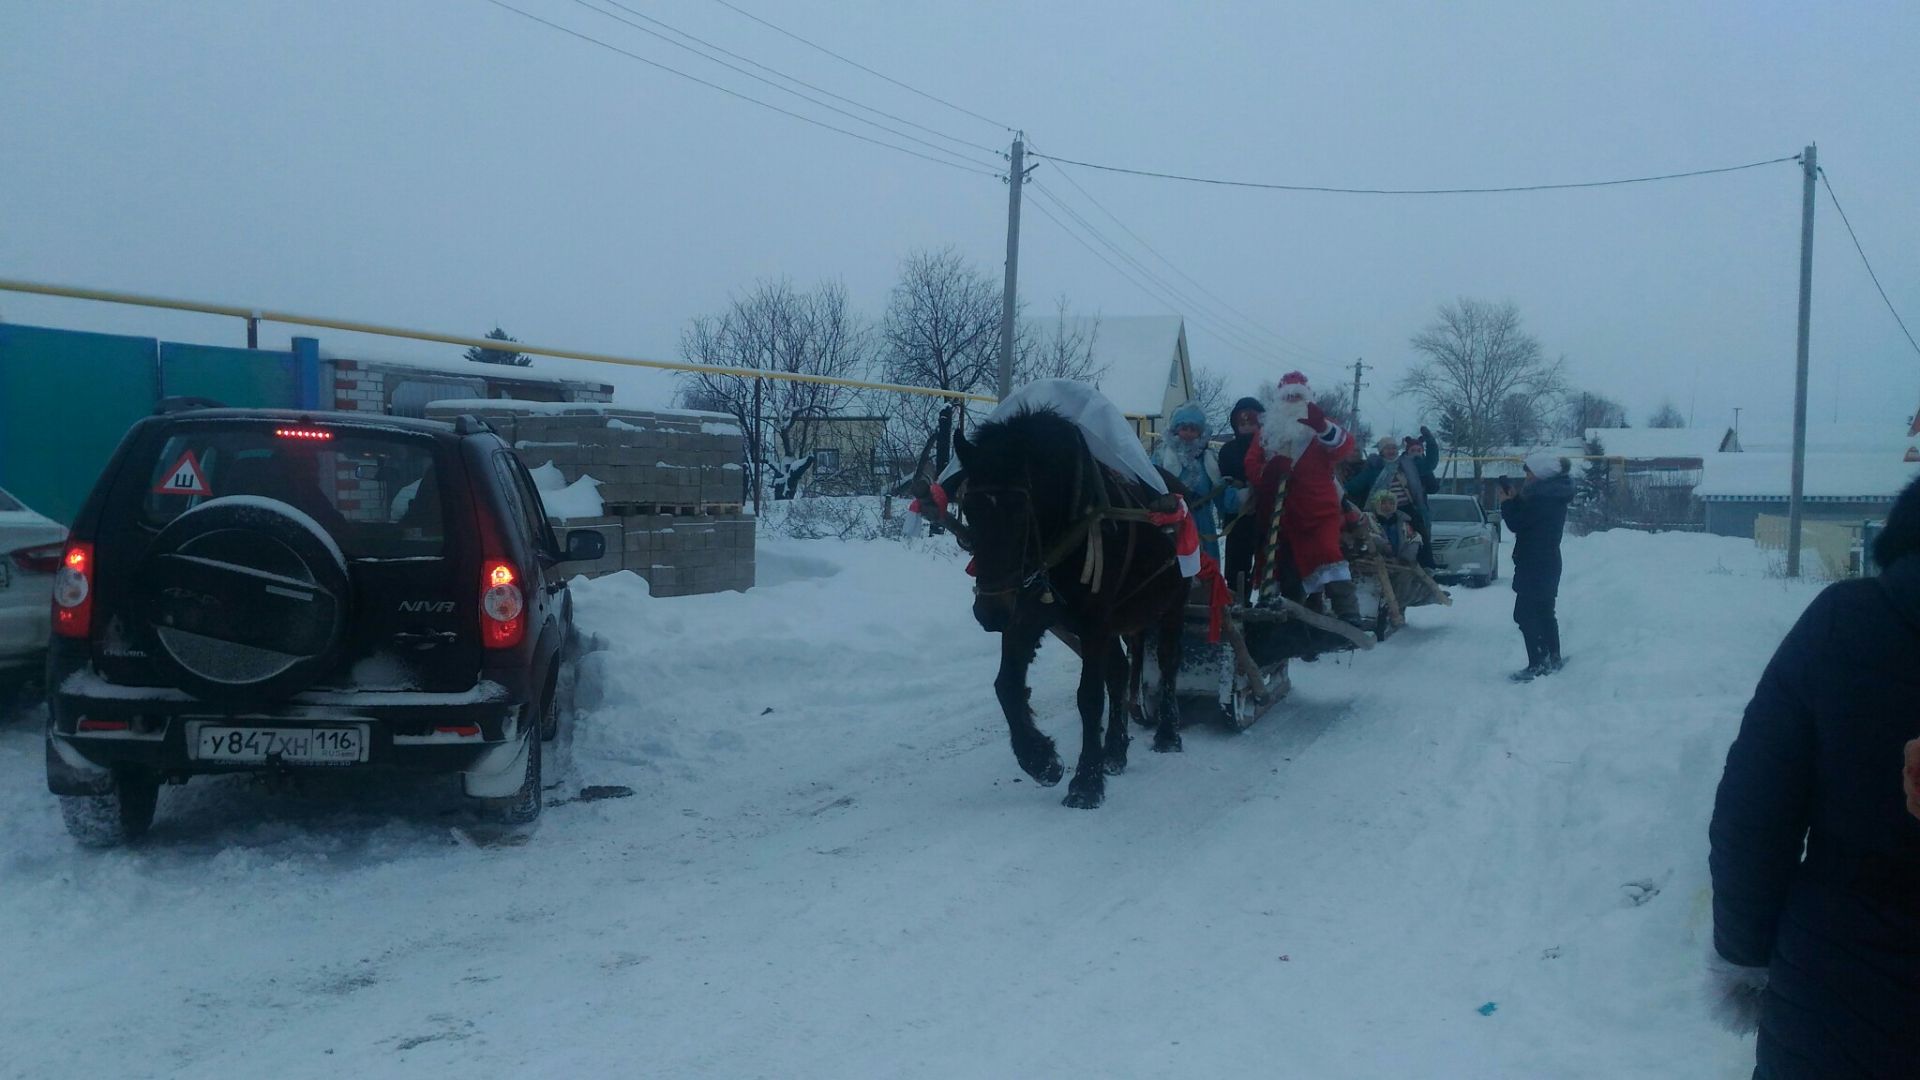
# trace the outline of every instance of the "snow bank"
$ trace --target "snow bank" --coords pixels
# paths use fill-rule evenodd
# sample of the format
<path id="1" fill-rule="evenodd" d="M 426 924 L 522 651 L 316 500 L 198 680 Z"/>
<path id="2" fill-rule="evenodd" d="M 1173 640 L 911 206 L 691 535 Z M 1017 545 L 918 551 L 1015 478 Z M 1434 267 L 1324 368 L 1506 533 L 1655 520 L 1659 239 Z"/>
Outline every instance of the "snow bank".
<path id="1" fill-rule="evenodd" d="M 631 573 L 574 583 L 579 623 L 596 648 L 582 663 L 578 716 L 551 757 L 552 810 L 524 845 L 486 845 L 451 786 L 315 776 L 309 794 L 275 794 L 235 778 L 166 789 L 149 845 L 100 855 L 73 849 L 44 790 L 37 714 L 0 727 L 0 971 L 10 1068 L 22 1075 L 281 1075 L 1026 1076 L 1070 1047 L 1074 1070 L 1095 1076 L 1532 1077 L 1746 1077 L 1753 1047 L 1712 1028 L 1695 993 L 1709 925 L 1704 831 L 1722 756 L 1761 666 L 1816 588 L 1775 579 L 1751 543 L 1698 535 L 1615 532 L 1568 540 L 1561 607 L 1566 671 L 1521 687 L 1503 677 L 1524 662 L 1506 589 L 1458 590 L 1454 607 L 1415 609 L 1408 629 L 1372 653 L 1297 666 L 1295 694 L 1244 736 L 1189 728 L 1184 755 L 1152 755 L 1142 737 L 1100 812 L 1069 812 L 1017 771 L 991 687 L 1000 641 L 972 624 L 962 557 L 942 543 L 761 540 L 762 584 L 750 592 L 655 600 Z M 1078 747 L 1072 655 L 1049 643 L 1033 668 L 1033 708 L 1068 760 Z M 632 798 L 570 803 L 588 784 L 632 787 Z M 141 1008 L 97 1018 L 138 985 Z"/>
<path id="2" fill-rule="evenodd" d="M 604 503 L 598 492 L 600 481 L 586 474 L 571 483 L 567 482 L 562 471 L 550 460 L 539 467 L 528 471 L 541 496 L 547 517 L 562 519 L 596 517 L 604 514 Z"/>

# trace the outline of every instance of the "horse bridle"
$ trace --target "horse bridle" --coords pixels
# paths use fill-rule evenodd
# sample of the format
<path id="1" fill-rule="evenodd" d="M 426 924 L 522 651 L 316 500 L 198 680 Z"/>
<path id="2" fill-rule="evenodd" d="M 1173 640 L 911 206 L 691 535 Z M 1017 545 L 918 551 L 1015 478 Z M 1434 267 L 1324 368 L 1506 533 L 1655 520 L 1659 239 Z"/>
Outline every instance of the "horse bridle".
<path id="1" fill-rule="evenodd" d="M 1021 555 L 1014 572 L 992 587 L 985 581 L 976 582 L 976 595 L 988 597 L 1026 592 L 1044 579 L 1054 563 L 1048 563 L 1036 516 L 1029 472 L 1028 482 L 1021 484 L 977 486 L 970 480 L 966 482 L 961 501 L 963 506 L 970 500 L 977 498 L 993 500 L 1016 497 L 1024 502 Z M 1029 558 L 1034 555 L 1040 556 L 1037 567 L 1029 572 Z"/>

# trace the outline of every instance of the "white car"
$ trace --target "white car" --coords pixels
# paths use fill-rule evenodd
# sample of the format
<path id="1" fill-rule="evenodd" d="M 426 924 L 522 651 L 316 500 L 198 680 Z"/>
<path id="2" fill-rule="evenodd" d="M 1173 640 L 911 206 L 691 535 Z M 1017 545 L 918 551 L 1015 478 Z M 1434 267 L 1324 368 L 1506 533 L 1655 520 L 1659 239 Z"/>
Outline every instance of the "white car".
<path id="1" fill-rule="evenodd" d="M 1499 544 L 1496 529 L 1473 496 L 1435 494 L 1428 497 L 1433 556 L 1437 566 L 1436 579 L 1444 581 L 1464 581 L 1471 587 L 1483 587 L 1499 578 Z"/>
<path id="2" fill-rule="evenodd" d="M 67 528 L 25 506 L 6 491 L 0 488 L 0 674 L 16 674 L 18 669 L 35 667 L 42 663 L 49 640 L 52 583 L 61 561 Z"/>

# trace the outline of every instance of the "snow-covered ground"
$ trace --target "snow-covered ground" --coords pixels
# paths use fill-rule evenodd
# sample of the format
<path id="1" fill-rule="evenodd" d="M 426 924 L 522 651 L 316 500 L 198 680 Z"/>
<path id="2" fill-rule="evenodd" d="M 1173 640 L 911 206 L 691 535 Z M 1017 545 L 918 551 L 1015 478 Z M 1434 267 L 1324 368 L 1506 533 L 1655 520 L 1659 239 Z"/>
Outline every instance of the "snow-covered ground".
<path id="1" fill-rule="evenodd" d="M 1245 735 L 1190 729 L 1183 756 L 1136 751 L 1099 812 L 1069 811 L 1018 772 L 990 688 L 999 642 L 972 624 L 961 564 L 948 552 L 887 542 L 768 541 L 752 593 L 656 600 L 626 574 L 578 587 L 582 624 L 607 644 L 589 659 L 555 801 L 591 785 L 630 785 L 634 797 L 554 805 L 525 844 L 491 842 L 473 831 L 454 789 L 333 780 L 297 794 L 208 779 L 163 792 L 159 821 L 144 848 L 99 854 L 74 849 L 44 788 L 37 714 L 0 725 L 0 1076 L 872 1076 L 1737 1077 L 1751 1069 L 1751 1047 L 1709 1026 L 1696 989 L 1709 930 L 1704 831 L 1722 756 L 1760 667 L 1815 588 L 1772 578 L 1751 544 L 1702 536 L 1613 533 L 1568 541 L 1562 609 L 1568 668 L 1524 687 L 1503 678 L 1523 661 L 1506 589 L 1457 590 L 1455 607 L 1416 609 L 1411 628 L 1370 654 L 1296 667 L 1295 695 Z M 1069 761 L 1078 742 L 1070 653 L 1053 645 L 1036 668 L 1035 705 Z"/>

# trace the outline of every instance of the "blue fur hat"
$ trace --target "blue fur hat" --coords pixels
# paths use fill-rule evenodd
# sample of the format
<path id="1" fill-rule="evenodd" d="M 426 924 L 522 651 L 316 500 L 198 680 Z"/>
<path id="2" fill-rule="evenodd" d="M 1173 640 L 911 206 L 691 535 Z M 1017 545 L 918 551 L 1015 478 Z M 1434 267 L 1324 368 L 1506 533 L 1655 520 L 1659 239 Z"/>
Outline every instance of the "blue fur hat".
<path id="1" fill-rule="evenodd" d="M 1208 423 L 1203 409 L 1197 402 L 1189 401 L 1176 408 L 1172 414 L 1169 425 L 1169 431 L 1174 430 L 1185 424 L 1191 424 L 1199 428 L 1204 436 L 1208 431 Z"/>

